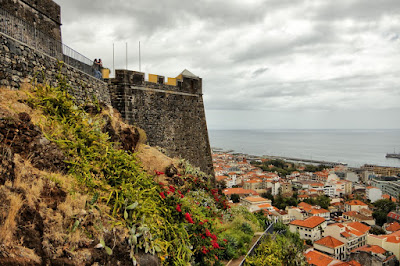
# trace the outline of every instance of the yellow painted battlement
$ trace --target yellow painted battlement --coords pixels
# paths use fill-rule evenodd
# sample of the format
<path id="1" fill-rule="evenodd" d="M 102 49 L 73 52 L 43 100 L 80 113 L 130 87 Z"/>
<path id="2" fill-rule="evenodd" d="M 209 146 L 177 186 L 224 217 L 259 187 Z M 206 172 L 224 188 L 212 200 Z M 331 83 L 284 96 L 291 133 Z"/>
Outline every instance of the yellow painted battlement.
<path id="1" fill-rule="evenodd" d="M 154 74 L 148 74 L 148 82 L 160 84 L 164 84 L 165 78 L 166 77 L 158 75 Z M 168 77 L 168 79 L 166 83 L 165 84 L 168 85 L 172 86 L 176 86 L 178 85 L 178 81 L 181 81 L 182 79 L 182 75 L 179 76 L 175 78 Z"/>
<path id="2" fill-rule="evenodd" d="M 168 77 L 167 85 L 176 86 L 177 86 L 177 79 L 175 78 Z"/>

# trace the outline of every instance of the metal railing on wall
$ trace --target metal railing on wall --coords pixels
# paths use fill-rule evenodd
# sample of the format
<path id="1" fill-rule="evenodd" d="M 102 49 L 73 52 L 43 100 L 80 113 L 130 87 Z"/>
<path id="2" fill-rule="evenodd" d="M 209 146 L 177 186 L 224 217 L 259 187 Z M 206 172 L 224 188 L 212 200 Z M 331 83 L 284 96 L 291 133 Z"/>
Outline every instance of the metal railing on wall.
<path id="1" fill-rule="evenodd" d="M 1 32 L 33 48 L 43 53 L 63 61 L 67 64 L 72 66 L 90 75 L 94 76 L 94 71 L 92 67 L 93 61 L 59 41 L 40 31 L 36 27 L 0 8 L 0 32 Z"/>
<path id="2" fill-rule="evenodd" d="M 255 251 L 258 246 L 260 245 L 267 235 L 271 235 L 274 231 L 274 223 L 270 222 L 272 223 L 269 223 L 267 228 L 254 244 L 248 252 L 245 257 L 241 262 L 239 265 L 240 266 L 244 266 L 246 261 L 247 257 L 251 256 Z"/>

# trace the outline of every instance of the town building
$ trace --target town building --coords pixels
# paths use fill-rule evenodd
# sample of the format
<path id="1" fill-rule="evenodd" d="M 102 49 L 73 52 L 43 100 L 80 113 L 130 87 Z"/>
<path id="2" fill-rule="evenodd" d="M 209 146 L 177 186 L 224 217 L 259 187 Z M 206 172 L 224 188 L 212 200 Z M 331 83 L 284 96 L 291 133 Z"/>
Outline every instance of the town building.
<path id="1" fill-rule="evenodd" d="M 346 244 L 347 254 L 352 250 L 359 247 L 364 246 L 367 242 L 367 234 L 371 227 L 366 225 L 359 222 L 346 222 L 342 223 L 338 223 L 332 224 L 326 227 L 324 231 L 323 236 L 331 236 L 340 241 Z"/>
<path id="2" fill-rule="evenodd" d="M 398 261 L 396 257 L 393 253 L 382 248 L 376 245 L 366 245 L 355 249 L 351 251 L 349 256 L 350 260 L 355 260 L 360 263 L 364 266 L 393 266 L 398 265 Z"/>
<path id="3" fill-rule="evenodd" d="M 314 241 L 315 241 L 321 238 L 322 232 L 326 227 L 327 223 L 325 219 L 321 217 L 317 216 L 313 216 L 303 220 L 295 220 L 290 222 L 289 224 L 289 228 L 291 232 L 299 232 L 301 240 L 302 239 Z"/>
<path id="4" fill-rule="evenodd" d="M 369 208 L 367 204 L 359 200 L 351 200 L 344 203 L 344 208 L 346 212 L 352 211 L 361 212 L 359 211 L 363 208 Z"/>
<path id="5" fill-rule="evenodd" d="M 346 258 L 346 244 L 338 240 L 331 236 L 326 236 L 314 242 L 313 245 L 314 249 L 326 254 L 336 259 L 341 260 L 345 260 Z"/>
<path id="6" fill-rule="evenodd" d="M 241 199 L 241 202 L 243 206 L 244 206 L 251 212 L 259 211 L 260 209 L 259 205 L 267 204 L 271 205 L 271 201 L 272 200 L 261 197 L 248 197 Z"/>
<path id="7" fill-rule="evenodd" d="M 367 242 L 370 245 L 376 245 L 386 250 L 391 252 L 398 258 L 400 258 L 400 231 L 396 231 L 396 232 L 386 235 L 371 235 L 373 234 L 368 235 Z"/>
<path id="8" fill-rule="evenodd" d="M 367 216 L 358 212 L 354 211 L 343 212 L 343 218 L 347 220 L 354 221 L 358 222 L 365 223 L 371 226 L 375 225 L 375 221 L 373 217 L 371 216 Z"/>
<path id="9" fill-rule="evenodd" d="M 371 202 L 372 203 L 382 198 L 382 190 L 376 187 L 371 186 L 367 186 L 369 187 L 366 187 L 366 196 Z"/>

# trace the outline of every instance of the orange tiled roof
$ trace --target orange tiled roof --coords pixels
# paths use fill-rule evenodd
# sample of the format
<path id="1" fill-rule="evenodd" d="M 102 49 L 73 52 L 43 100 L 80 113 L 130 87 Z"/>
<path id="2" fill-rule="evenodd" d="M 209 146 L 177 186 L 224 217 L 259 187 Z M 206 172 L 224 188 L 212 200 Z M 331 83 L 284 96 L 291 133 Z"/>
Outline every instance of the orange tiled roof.
<path id="1" fill-rule="evenodd" d="M 216 181 L 220 181 L 229 178 L 226 176 L 217 176 L 215 177 Z"/>
<path id="2" fill-rule="evenodd" d="M 398 222 L 394 222 L 390 224 L 388 224 L 390 225 L 386 227 L 386 230 L 392 232 L 394 232 L 400 230 L 400 224 Z"/>
<path id="3" fill-rule="evenodd" d="M 345 204 L 351 205 L 355 205 L 368 206 L 367 204 L 359 200 L 349 200 L 351 201 L 347 201 Z"/>
<path id="4" fill-rule="evenodd" d="M 344 212 L 343 215 L 352 216 L 354 216 L 358 214 L 356 211 L 347 211 L 349 212 Z"/>
<path id="5" fill-rule="evenodd" d="M 358 262 L 354 260 L 351 261 L 347 262 L 341 262 L 333 264 L 330 265 L 334 266 L 361 266 L 363 265 Z"/>
<path id="6" fill-rule="evenodd" d="M 264 208 L 268 208 L 272 207 L 272 205 L 267 203 L 265 204 L 258 205 L 259 208 L 263 209 Z"/>
<path id="7" fill-rule="evenodd" d="M 312 205 L 309 204 L 304 202 L 302 202 L 298 204 L 297 207 L 301 208 L 307 211 L 312 209 Z"/>
<path id="8" fill-rule="evenodd" d="M 321 208 L 322 209 L 313 209 L 310 211 L 309 212 L 309 213 L 314 214 L 329 213 L 329 211 L 325 209 Z"/>
<path id="9" fill-rule="evenodd" d="M 268 199 L 261 197 L 247 197 L 243 200 L 246 200 L 252 202 L 259 202 L 268 200 Z"/>
<path id="10" fill-rule="evenodd" d="M 313 265 L 322 266 L 326 266 L 330 264 L 331 262 L 335 260 L 335 259 L 331 257 L 320 252 L 313 250 L 311 250 L 304 254 L 308 263 L 308 264 Z"/>
<path id="11" fill-rule="evenodd" d="M 394 243 L 400 243 L 400 237 L 391 235 L 387 237 L 386 240 L 387 242 Z"/>
<path id="12" fill-rule="evenodd" d="M 379 246 L 375 245 L 366 245 L 352 250 L 351 252 L 363 251 L 370 252 L 378 254 L 383 254 L 387 251 L 386 250 Z"/>
<path id="13" fill-rule="evenodd" d="M 390 200 L 390 198 L 393 202 L 397 202 L 397 199 L 393 197 L 391 197 L 391 196 L 387 194 L 383 194 L 382 197 L 383 199 L 387 199 Z"/>
<path id="14" fill-rule="evenodd" d="M 359 222 L 349 222 L 351 223 L 347 223 L 346 225 L 358 231 L 359 231 L 364 234 L 365 233 L 369 230 L 370 230 L 371 227 Z"/>
<path id="15" fill-rule="evenodd" d="M 320 240 L 313 242 L 316 244 L 322 245 L 331 248 L 335 248 L 344 245 L 344 243 L 331 236 L 326 236 L 328 237 L 321 238 Z"/>
<path id="16" fill-rule="evenodd" d="M 346 232 L 342 232 L 341 235 L 346 238 L 348 238 L 352 236 L 350 234 Z"/>
<path id="17" fill-rule="evenodd" d="M 291 222 L 290 223 L 290 224 L 299 226 L 304 227 L 310 228 L 314 228 L 319 225 L 323 223 L 326 220 L 322 217 L 317 216 L 313 216 L 303 220 L 295 220 Z"/>
<path id="18" fill-rule="evenodd" d="M 226 195 L 237 194 L 241 195 L 242 194 L 247 194 L 258 195 L 258 193 L 256 191 L 248 189 L 238 188 L 226 188 L 228 189 L 224 189 L 223 192 Z"/>

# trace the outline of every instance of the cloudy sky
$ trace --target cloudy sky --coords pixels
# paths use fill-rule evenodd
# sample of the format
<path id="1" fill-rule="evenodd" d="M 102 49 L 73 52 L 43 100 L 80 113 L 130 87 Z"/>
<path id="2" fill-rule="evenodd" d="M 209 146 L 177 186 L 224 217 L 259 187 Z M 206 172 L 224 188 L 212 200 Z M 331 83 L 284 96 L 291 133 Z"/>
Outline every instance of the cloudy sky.
<path id="1" fill-rule="evenodd" d="M 54 0 L 61 6 L 63 42 L 92 59 L 101 57 L 105 66 L 112 68 L 112 48 L 115 44 L 115 69 L 126 68 L 125 46 L 128 42 L 128 69 L 138 70 L 138 42 L 141 42 L 143 72 L 175 77 L 185 68 L 203 78 L 203 91 L 208 125 L 209 129 L 344 128 L 400 128 L 400 0 L 188 0 L 184 1 L 172 0 L 157 1 L 153 0 L 96 0 Z"/>

